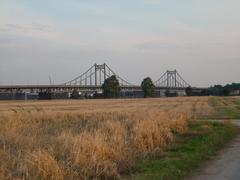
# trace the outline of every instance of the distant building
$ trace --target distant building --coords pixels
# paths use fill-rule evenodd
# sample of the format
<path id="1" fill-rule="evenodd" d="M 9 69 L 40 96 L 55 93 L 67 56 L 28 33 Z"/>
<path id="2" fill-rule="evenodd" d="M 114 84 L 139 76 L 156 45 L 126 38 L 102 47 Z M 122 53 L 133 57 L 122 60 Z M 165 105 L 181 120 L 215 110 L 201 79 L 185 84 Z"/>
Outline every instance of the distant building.
<path id="1" fill-rule="evenodd" d="M 240 94 L 240 90 L 232 90 L 230 93 L 231 96 L 239 96 Z"/>

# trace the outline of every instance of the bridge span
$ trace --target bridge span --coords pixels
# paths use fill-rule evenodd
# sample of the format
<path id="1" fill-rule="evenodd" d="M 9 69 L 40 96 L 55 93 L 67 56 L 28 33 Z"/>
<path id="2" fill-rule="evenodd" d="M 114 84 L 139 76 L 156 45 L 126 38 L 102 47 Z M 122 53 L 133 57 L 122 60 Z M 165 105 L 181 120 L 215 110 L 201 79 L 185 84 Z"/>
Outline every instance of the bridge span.
<path id="1" fill-rule="evenodd" d="M 100 65 L 95 64 L 91 67 L 85 72 L 79 76 L 73 79 L 62 84 L 56 85 L 8 85 L 0 86 L 0 93 L 24 93 L 28 92 L 32 93 L 49 92 L 66 92 L 70 93 L 76 90 L 83 93 L 92 93 L 102 91 L 102 85 L 106 79 L 114 75 L 116 76 L 118 80 L 120 85 L 121 91 L 124 95 L 130 93 L 130 94 L 134 92 L 140 93 L 142 90 L 140 85 L 135 85 L 127 81 L 114 72 L 109 66 L 104 63 Z M 156 95 L 159 96 L 163 95 L 166 90 L 174 92 L 179 92 L 183 96 L 186 88 L 190 86 L 182 77 L 176 70 L 173 71 L 166 71 L 158 80 L 154 82 L 155 86 Z M 198 92 L 207 88 L 192 88 Z"/>
<path id="2" fill-rule="evenodd" d="M 82 91 L 86 90 L 87 91 L 95 91 L 102 90 L 102 86 L 88 86 L 70 85 L 7 85 L 5 86 L 0 86 L 0 92 L 14 92 L 28 90 L 31 92 L 36 92 L 49 91 L 53 92 L 60 91 L 58 92 L 65 91 L 71 91 L 76 89 L 77 90 Z M 133 85 L 131 86 L 120 86 L 121 90 L 140 90 L 142 89 L 141 86 Z M 155 87 L 156 90 L 167 90 L 165 89 L 172 90 L 184 90 L 187 88 L 185 87 Z M 195 89 L 199 89 L 200 90 L 205 88 L 193 88 Z"/>

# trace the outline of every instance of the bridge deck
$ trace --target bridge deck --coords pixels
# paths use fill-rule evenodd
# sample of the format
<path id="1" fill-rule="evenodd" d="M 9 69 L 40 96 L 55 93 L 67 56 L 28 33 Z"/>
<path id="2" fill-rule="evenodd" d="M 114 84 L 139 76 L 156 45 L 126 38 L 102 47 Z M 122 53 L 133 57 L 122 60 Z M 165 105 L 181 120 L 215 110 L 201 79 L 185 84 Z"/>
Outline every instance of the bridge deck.
<path id="1" fill-rule="evenodd" d="M 70 85 L 16 85 L 10 86 L 12 85 L 8 85 L 4 86 L 0 86 L 0 90 L 67 90 L 71 89 L 88 90 L 97 90 L 102 89 L 102 86 L 88 86 Z M 141 86 L 134 85 L 132 86 L 121 86 L 121 89 L 126 89 L 141 90 Z M 183 87 L 157 87 L 154 89 L 169 89 L 180 90 L 184 90 L 187 88 Z M 194 88 L 192 89 L 203 90 L 207 88 L 205 88 Z"/>

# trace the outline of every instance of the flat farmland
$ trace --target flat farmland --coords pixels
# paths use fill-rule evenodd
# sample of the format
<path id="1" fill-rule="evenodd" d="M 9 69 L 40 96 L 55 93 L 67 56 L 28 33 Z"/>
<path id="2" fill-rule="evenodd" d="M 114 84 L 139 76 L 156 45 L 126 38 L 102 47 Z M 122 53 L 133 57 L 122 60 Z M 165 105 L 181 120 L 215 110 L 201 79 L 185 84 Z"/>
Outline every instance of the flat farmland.
<path id="1" fill-rule="evenodd" d="M 194 98 L 182 97 L 180 98 L 172 98 L 150 99 L 129 99 L 107 100 L 63 100 L 41 101 L 0 101 L 0 112 L 6 112 L 26 110 L 27 111 L 35 110 L 39 110 L 59 112 L 97 112 L 104 111 L 102 112 L 123 111 L 121 112 L 128 111 L 133 111 L 135 110 L 140 111 L 148 109 L 162 111 L 187 112 L 193 112 L 197 115 L 201 116 L 202 115 L 204 116 L 213 112 L 213 108 L 209 104 L 209 97 L 196 97 Z"/>
<path id="2" fill-rule="evenodd" d="M 43 101 L 0 101 L 0 179 L 118 179 L 131 173 L 138 162 L 145 159 L 161 156 L 175 141 L 176 137 L 189 132 L 189 125 L 197 119 L 220 117 L 219 113 L 225 106 L 221 103 L 230 104 L 226 106 L 231 108 L 230 115 L 228 109 L 222 116 L 230 118 L 238 113 L 239 98 L 228 98 L 228 99 L 209 97 L 180 97 L 176 98 L 144 99 L 91 100 L 65 100 Z"/>

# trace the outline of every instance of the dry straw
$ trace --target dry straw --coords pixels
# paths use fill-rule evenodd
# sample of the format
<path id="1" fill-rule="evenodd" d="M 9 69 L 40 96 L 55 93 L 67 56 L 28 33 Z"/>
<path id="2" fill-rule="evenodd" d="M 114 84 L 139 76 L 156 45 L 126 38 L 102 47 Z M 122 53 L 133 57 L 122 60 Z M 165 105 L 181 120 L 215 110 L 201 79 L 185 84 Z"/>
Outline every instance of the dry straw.
<path id="1" fill-rule="evenodd" d="M 129 172 L 139 160 L 150 157 L 154 155 L 159 155 L 173 143 L 175 133 L 184 133 L 188 131 L 188 124 L 193 118 L 191 108 L 187 109 L 180 106 L 183 102 L 177 100 L 178 107 L 170 99 L 164 107 L 172 107 L 171 113 L 169 110 L 163 110 L 153 101 L 154 107 L 149 101 L 143 101 L 141 106 L 136 104 L 136 108 L 130 107 L 129 109 L 119 108 L 115 108 L 102 111 L 75 111 L 45 110 L 37 109 L 27 110 L 7 111 L 0 114 L 0 158 L 1 162 L 0 167 L 0 179 L 86 179 L 119 179 L 121 175 Z M 131 100 L 127 106 L 133 105 Z"/>

